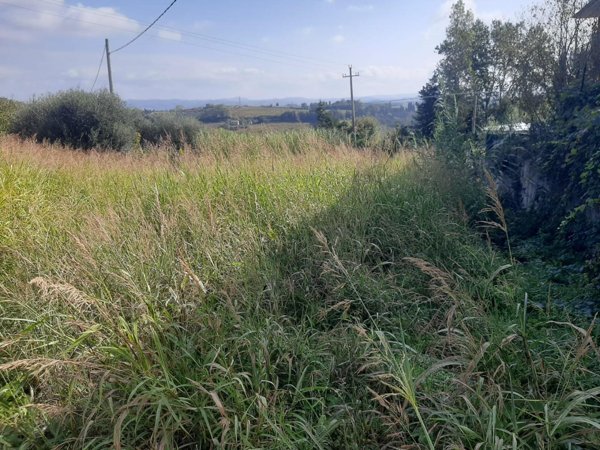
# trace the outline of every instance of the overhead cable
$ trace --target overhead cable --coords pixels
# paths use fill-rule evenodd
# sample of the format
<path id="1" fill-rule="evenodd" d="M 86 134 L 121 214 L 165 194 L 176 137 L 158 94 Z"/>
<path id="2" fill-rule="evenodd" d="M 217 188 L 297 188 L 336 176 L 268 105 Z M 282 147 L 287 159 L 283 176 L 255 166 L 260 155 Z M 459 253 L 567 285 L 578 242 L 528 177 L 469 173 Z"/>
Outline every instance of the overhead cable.
<path id="1" fill-rule="evenodd" d="M 178 0 L 173 0 L 167 8 L 149 25 L 141 32 L 127 43 L 112 51 L 111 53 L 115 53 L 127 47 L 137 40 L 162 18 L 176 2 Z"/>

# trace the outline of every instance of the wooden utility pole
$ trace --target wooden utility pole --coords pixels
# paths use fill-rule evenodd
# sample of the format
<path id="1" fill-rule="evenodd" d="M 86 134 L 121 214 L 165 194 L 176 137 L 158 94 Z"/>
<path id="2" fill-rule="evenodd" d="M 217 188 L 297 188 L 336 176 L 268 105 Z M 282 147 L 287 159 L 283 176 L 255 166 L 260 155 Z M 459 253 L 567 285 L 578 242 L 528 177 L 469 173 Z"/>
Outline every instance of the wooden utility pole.
<path id="1" fill-rule="evenodd" d="M 355 106 L 353 90 L 353 78 L 361 76 L 359 73 L 353 74 L 352 69 L 352 65 L 349 65 L 349 75 L 344 74 L 342 78 L 349 78 L 350 80 L 351 105 L 352 107 L 352 130 L 354 142 L 356 142 L 356 119 Z"/>
<path id="2" fill-rule="evenodd" d="M 112 94 L 114 93 L 112 75 L 110 56 L 109 43 L 108 39 L 105 39 L 105 51 L 106 55 L 108 72 L 109 86 L 110 93 Z"/>

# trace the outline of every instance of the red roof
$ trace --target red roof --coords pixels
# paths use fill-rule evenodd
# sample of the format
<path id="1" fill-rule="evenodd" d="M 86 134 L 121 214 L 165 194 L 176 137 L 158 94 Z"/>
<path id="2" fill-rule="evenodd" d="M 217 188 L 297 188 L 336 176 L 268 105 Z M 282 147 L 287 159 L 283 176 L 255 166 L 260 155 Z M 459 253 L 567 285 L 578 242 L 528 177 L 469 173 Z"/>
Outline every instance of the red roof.
<path id="1" fill-rule="evenodd" d="M 600 18 L 600 0 L 592 0 L 580 11 L 576 14 L 575 14 L 574 18 L 580 19 L 591 18 Z"/>

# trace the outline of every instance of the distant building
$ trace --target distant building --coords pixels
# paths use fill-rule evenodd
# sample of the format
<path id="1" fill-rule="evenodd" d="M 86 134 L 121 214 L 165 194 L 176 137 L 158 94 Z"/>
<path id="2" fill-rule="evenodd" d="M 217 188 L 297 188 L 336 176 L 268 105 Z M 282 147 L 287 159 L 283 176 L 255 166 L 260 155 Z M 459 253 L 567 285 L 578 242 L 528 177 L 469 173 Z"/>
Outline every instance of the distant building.
<path id="1" fill-rule="evenodd" d="M 511 123 L 513 124 L 493 125 L 487 126 L 484 131 L 489 134 L 495 134 L 499 135 L 504 134 L 527 134 L 530 130 L 531 124 L 525 123 Z"/>

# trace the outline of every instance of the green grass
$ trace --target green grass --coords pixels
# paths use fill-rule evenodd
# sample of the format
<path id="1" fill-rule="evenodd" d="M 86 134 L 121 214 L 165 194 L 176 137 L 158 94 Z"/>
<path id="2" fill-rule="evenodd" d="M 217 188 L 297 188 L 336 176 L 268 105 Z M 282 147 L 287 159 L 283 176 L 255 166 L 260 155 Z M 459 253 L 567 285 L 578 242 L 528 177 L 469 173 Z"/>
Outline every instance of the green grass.
<path id="1" fill-rule="evenodd" d="M 2 138 L 0 147 L 0 443 L 7 448 L 111 448 L 368 449 L 387 448 L 526 449 L 597 448 L 600 444 L 600 371 L 596 332 L 590 325 L 566 323 L 562 317 L 529 310 L 525 300 L 529 279 L 473 231 L 474 212 L 482 209 L 483 194 L 461 182 L 463 174 L 451 171 L 427 156 L 401 154 L 393 158 L 329 144 L 313 132 L 253 135 L 214 131 L 202 136 L 201 155 L 160 152 L 144 155 L 84 154 Z"/>

